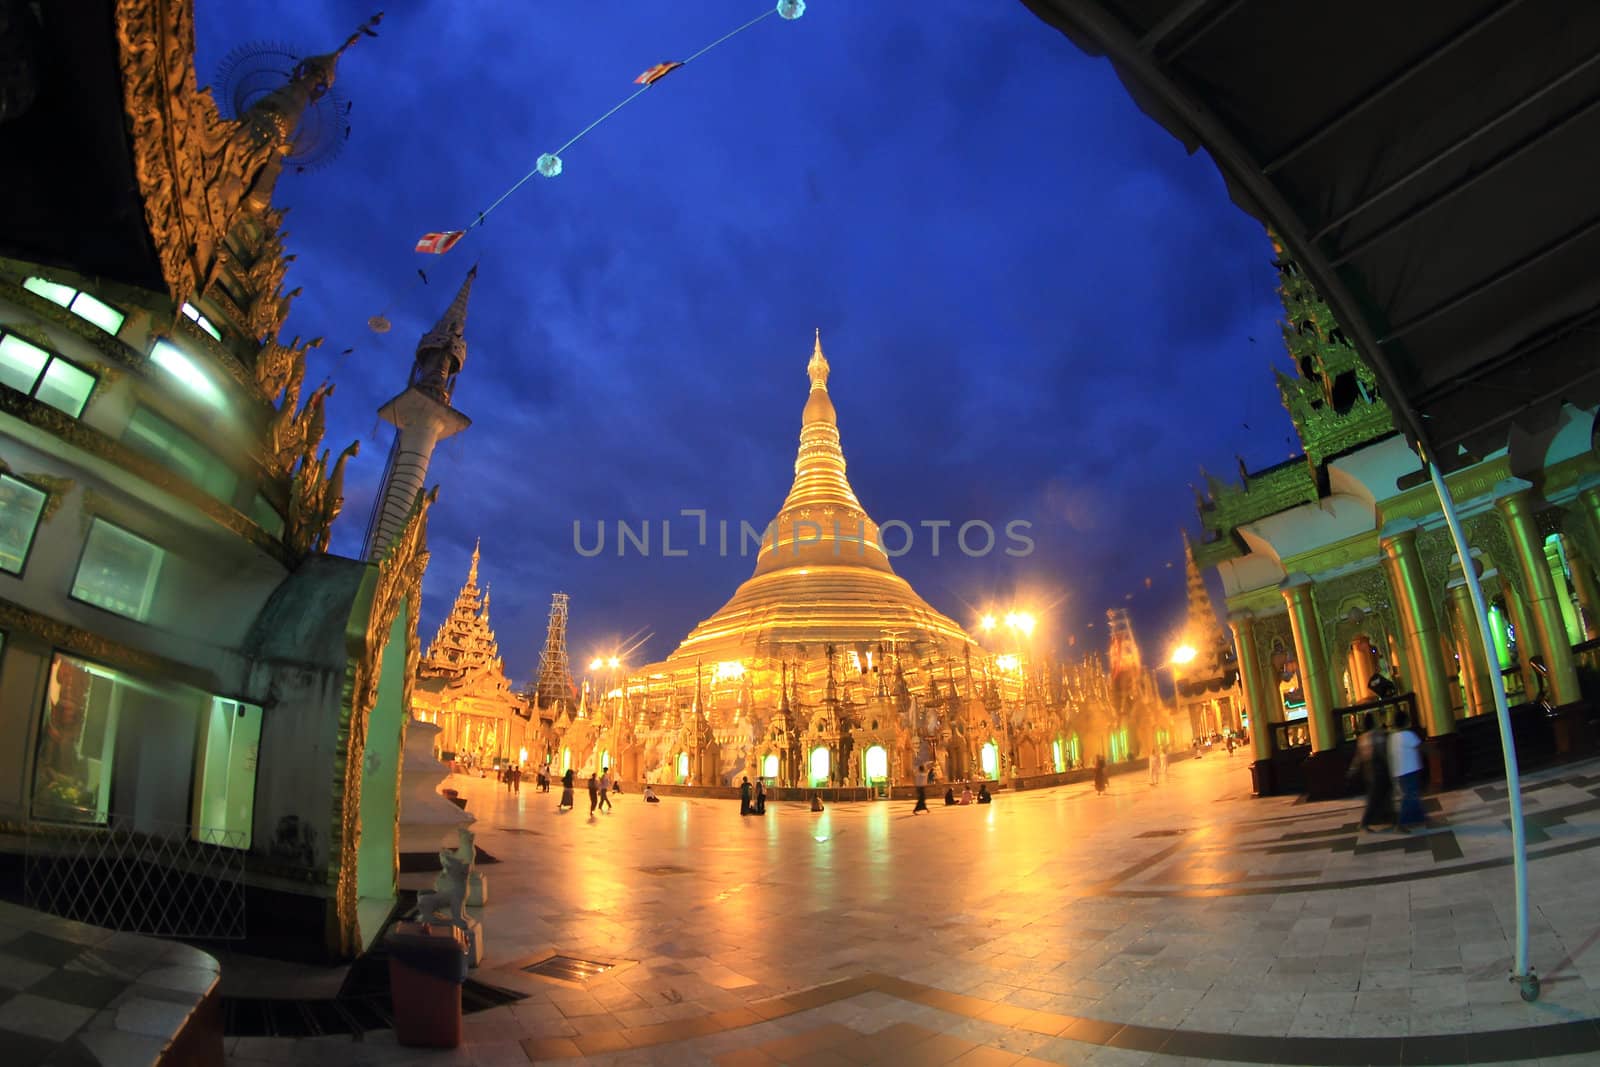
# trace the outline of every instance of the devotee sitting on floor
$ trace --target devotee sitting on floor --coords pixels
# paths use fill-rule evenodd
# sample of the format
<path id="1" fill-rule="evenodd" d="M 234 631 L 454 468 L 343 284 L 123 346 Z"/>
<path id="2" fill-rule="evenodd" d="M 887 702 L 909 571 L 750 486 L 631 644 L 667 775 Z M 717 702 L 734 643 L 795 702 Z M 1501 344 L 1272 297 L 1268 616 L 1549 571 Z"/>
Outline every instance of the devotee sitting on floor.
<path id="1" fill-rule="evenodd" d="M 814 793 L 811 799 L 810 812 L 822 812 L 824 808 L 819 794 Z"/>
<path id="2" fill-rule="evenodd" d="M 947 787 L 944 799 L 945 806 L 954 806 L 958 803 L 953 792 L 953 787 Z"/>
<path id="3" fill-rule="evenodd" d="M 987 783 L 981 783 L 979 793 L 977 799 L 977 804 L 988 804 L 992 803 L 992 797 L 987 788 Z"/>
<path id="4" fill-rule="evenodd" d="M 660 803 L 659 797 L 654 792 L 652 786 L 646 784 L 644 791 L 644 799 L 646 803 Z"/>
<path id="5" fill-rule="evenodd" d="M 973 803 L 974 797 L 969 784 L 964 785 L 963 792 L 959 803 L 962 805 L 969 805 Z"/>

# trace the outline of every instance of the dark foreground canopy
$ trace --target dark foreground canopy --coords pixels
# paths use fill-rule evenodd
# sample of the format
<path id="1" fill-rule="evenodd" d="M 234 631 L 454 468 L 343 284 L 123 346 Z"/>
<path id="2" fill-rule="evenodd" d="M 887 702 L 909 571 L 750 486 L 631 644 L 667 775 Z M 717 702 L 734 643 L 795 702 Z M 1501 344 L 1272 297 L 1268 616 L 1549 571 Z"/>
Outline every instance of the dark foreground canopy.
<path id="1" fill-rule="evenodd" d="M 1600 3 L 1593 0 L 1296 0 L 1023 0 L 1033 11 L 1091 55 L 1107 56 L 1138 105 L 1189 148 L 1210 151 L 1239 206 L 1276 230 L 1382 380 L 1392 405 L 1445 469 L 1551 427 L 1563 403 L 1600 403 Z"/>

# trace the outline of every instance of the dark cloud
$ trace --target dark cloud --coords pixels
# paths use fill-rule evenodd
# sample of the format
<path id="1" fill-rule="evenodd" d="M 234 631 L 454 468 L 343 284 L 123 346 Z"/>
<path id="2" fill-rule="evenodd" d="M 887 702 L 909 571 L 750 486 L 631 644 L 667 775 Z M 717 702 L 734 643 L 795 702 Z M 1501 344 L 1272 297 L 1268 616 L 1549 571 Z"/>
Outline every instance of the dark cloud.
<path id="1" fill-rule="evenodd" d="M 822 327 L 854 486 L 876 519 L 1033 522 L 1034 555 L 977 559 L 915 551 L 897 566 L 937 606 L 965 621 L 979 605 L 1021 593 L 1052 602 L 1055 641 L 1102 635 L 1105 608 L 1131 606 L 1146 641 L 1159 644 L 1182 610 L 1181 528 L 1194 522 L 1190 491 L 1198 463 L 1231 473 L 1236 452 L 1258 465 L 1283 459 L 1287 427 L 1269 371 L 1279 347 L 1269 248 L 1259 227 L 1231 206 L 1219 176 L 1139 113 L 1104 62 L 1088 58 L 1018 4 L 932 3 L 912 20 L 895 4 L 816 5 L 795 24 L 771 20 L 667 79 L 568 152 L 560 179 L 534 178 L 449 257 L 421 258 L 409 250 L 420 232 L 462 226 L 547 152 L 614 103 L 648 64 L 688 53 L 754 13 L 765 0 L 536 6 L 489 2 L 392 5 L 378 40 L 362 40 L 341 64 L 340 87 L 355 104 L 353 137 L 332 166 L 283 180 L 300 298 L 290 330 L 329 337 L 308 375 L 333 378 L 329 444 L 364 437 L 334 549 L 356 553 L 390 438 L 372 413 L 404 384 L 412 349 L 475 260 L 481 264 L 469 327 L 470 358 L 455 400 L 474 425 L 437 452 L 429 479 L 443 486 L 432 524 L 422 631 L 430 638 L 480 536 L 503 650 L 514 674 L 533 672 L 551 591 L 571 593 L 575 654 L 643 628 L 660 656 L 750 574 L 751 558 L 577 557 L 572 521 L 651 521 L 658 552 L 660 523 L 693 508 L 762 526 L 778 508 L 790 481 L 813 327 Z M 208 6 L 198 11 L 202 75 L 236 43 L 290 36 L 306 48 L 326 49 L 370 13 L 354 0 Z M 395 328 L 379 337 L 364 324 L 381 311 Z"/>

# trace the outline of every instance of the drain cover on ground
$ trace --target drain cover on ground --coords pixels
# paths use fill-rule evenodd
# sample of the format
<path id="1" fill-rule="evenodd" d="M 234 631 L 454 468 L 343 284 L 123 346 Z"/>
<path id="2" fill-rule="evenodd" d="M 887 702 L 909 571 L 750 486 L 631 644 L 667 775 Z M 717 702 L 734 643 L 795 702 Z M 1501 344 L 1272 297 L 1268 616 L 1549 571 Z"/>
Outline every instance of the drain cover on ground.
<path id="1" fill-rule="evenodd" d="M 613 968 L 614 964 L 578 959 L 566 956 L 556 955 L 534 964 L 521 968 L 525 972 L 566 981 L 581 982 L 595 977 Z"/>
<path id="2" fill-rule="evenodd" d="M 678 874 L 691 873 L 689 868 L 669 864 L 665 865 L 646 866 L 636 868 L 643 873 L 660 876 Z"/>

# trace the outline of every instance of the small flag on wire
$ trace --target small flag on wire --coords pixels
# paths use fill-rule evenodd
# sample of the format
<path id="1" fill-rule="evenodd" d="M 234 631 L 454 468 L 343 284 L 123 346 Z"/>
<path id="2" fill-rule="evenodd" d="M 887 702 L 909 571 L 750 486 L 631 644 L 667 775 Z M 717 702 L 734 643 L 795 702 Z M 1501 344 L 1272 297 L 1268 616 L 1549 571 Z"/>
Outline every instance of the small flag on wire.
<path id="1" fill-rule="evenodd" d="M 655 64 L 635 78 L 635 84 L 646 85 L 651 85 L 672 71 L 683 66 L 683 62 L 672 61 Z"/>
<path id="2" fill-rule="evenodd" d="M 444 254 L 450 251 L 465 235 L 465 231 L 427 232 L 416 244 L 415 251 L 419 253 Z"/>

